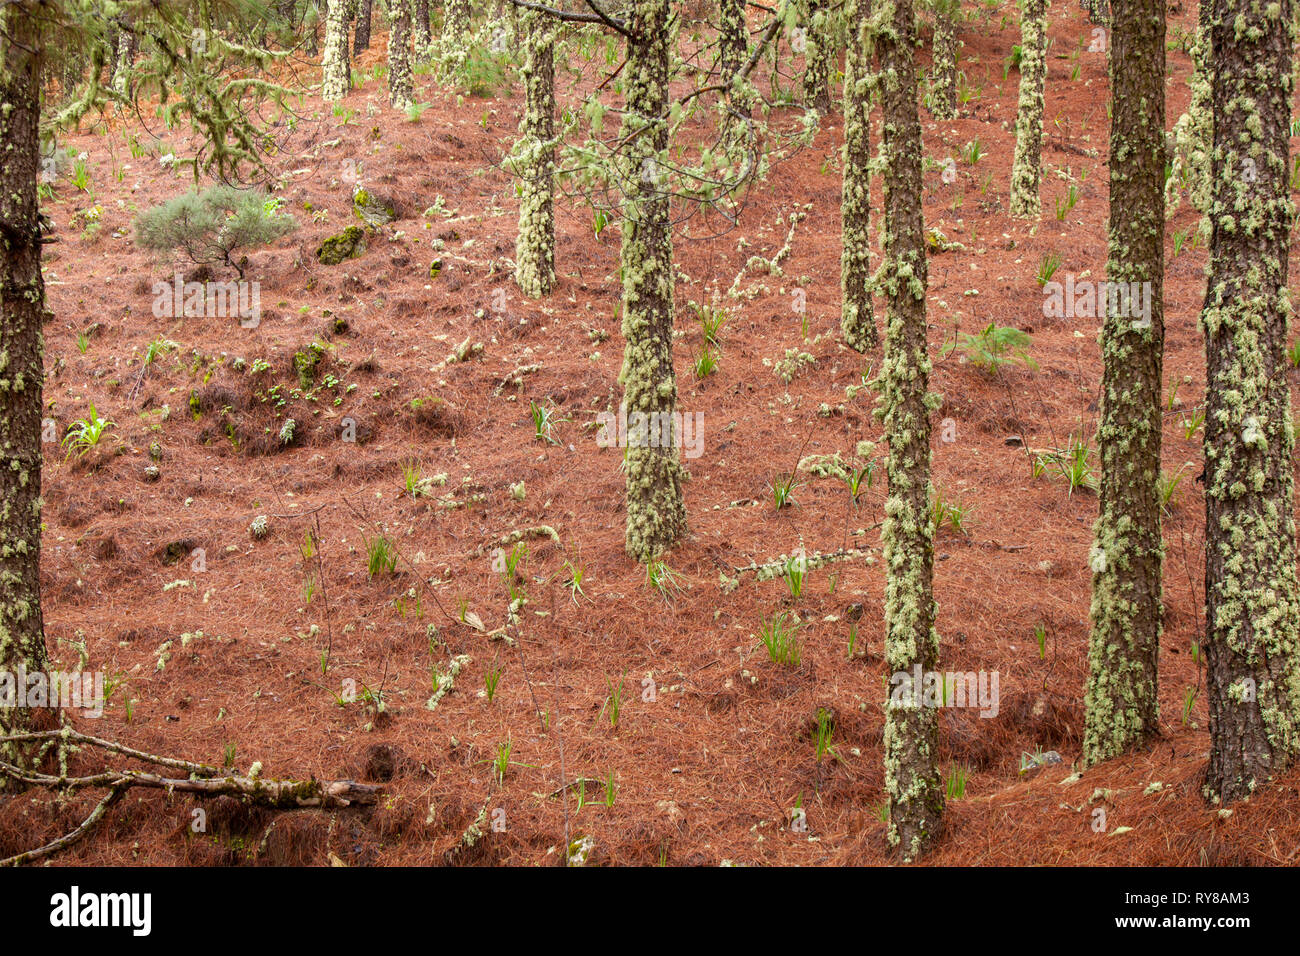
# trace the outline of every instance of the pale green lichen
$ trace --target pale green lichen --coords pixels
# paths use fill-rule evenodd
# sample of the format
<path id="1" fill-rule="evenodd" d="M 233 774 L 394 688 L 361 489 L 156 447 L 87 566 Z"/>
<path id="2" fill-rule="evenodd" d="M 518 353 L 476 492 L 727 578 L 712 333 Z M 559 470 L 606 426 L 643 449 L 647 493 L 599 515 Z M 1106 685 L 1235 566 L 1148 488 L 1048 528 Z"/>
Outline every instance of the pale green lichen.
<path id="1" fill-rule="evenodd" d="M 957 53 L 959 44 L 956 34 L 956 17 L 960 12 L 960 0 L 929 0 L 934 14 L 933 55 L 931 74 L 930 111 L 936 120 L 944 121 L 954 119 L 957 114 Z"/>
<path id="2" fill-rule="evenodd" d="M 411 107 L 413 102 L 413 82 L 411 64 L 411 6 L 409 0 L 393 0 L 389 5 L 388 78 L 390 105 L 396 110 L 405 111 Z"/>

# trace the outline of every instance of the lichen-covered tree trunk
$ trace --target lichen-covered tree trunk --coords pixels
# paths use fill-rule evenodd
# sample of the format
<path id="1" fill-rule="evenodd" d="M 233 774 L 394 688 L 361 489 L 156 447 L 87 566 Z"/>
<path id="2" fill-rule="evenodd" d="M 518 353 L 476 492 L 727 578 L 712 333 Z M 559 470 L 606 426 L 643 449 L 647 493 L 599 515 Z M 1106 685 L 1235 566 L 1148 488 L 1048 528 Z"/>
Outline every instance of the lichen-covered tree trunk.
<path id="1" fill-rule="evenodd" d="M 737 82 L 736 78 L 749 59 L 750 51 L 744 0 L 719 0 L 719 71 L 721 80 L 733 85 L 728 95 L 722 98 L 721 105 L 726 133 L 723 145 L 727 154 L 734 159 L 736 154 L 746 149 L 749 144 L 749 128 L 744 118 L 751 116 L 753 102 L 752 87 L 747 79 Z"/>
<path id="2" fill-rule="evenodd" d="M 303 24 L 304 40 L 304 51 L 308 57 L 315 57 L 318 52 L 318 41 L 317 34 L 320 17 L 320 0 L 308 0 L 304 14 Z"/>
<path id="3" fill-rule="evenodd" d="M 470 37 L 471 13 L 468 0 L 446 0 L 444 7 L 443 35 L 441 39 L 441 48 L 444 72 L 454 73 L 462 67 L 467 57 Z"/>
<path id="4" fill-rule="evenodd" d="M 389 24 L 388 47 L 388 74 L 390 105 L 397 110 L 404 111 L 411 107 L 413 100 L 413 82 L 411 64 L 411 0 L 389 0 L 388 15 Z"/>
<path id="5" fill-rule="evenodd" d="M 622 238 L 624 363 L 618 379 L 624 388 L 623 407 L 629 420 L 626 454 L 626 554 L 644 564 L 664 554 L 685 530 L 686 522 L 676 422 L 671 429 L 671 442 L 648 440 L 664 433 L 655 424 L 672 420 L 677 399 L 672 340 L 674 280 L 669 201 L 663 166 L 668 146 L 670 7 L 668 0 L 634 0 L 629 26 L 634 37 L 628 41 L 626 113 L 622 127 L 625 199 Z"/>
<path id="6" fill-rule="evenodd" d="M 847 0 L 845 15 L 850 30 L 846 52 L 843 100 L 844 122 L 844 162 L 842 178 L 842 247 L 841 270 L 842 300 L 841 325 L 846 344 L 860 352 L 876 347 L 878 340 L 870 288 L 869 187 L 871 158 L 869 116 L 871 89 L 870 62 L 863 20 L 871 0 Z"/>
<path id="7" fill-rule="evenodd" d="M 417 55 L 423 55 L 431 43 L 430 10 L 429 0 L 414 0 L 414 39 Z"/>
<path id="8" fill-rule="evenodd" d="M 1163 278 L 1165 135 L 1165 0 L 1115 0 L 1110 65 L 1112 116 L 1110 147 L 1110 206 L 1107 280 L 1128 294 L 1108 295 L 1102 330 L 1103 377 L 1098 436 L 1101 454 L 1100 506 L 1090 560 L 1093 573 L 1090 646 L 1083 753 L 1086 765 L 1114 757 L 1158 734 L 1157 661 L 1162 624 L 1161 462 L 1163 315 Z"/>
<path id="9" fill-rule="evenodd" d="M 115 65 L 112 81 L 112 89 L 116 93 L 125 97 L 129 90 L 134 48 L 132 28 L 132 22 L 129 15 L 124 14 L 120 22 L 120 29 L 118 35 Z"/>
<path id="10" fill-rule="evenodd" d="M 831 63 L 835 53 L 835 48 L 830 27 L 830 17 L 825 0 L 803 0 L 805 12 L 804 20 L 806 45 L 803 84 L 806 105 L 825 114 L 831 110 L 830 77 Z"/>
<path id="11" fill-rule="evenodd" d="M 525 111 L 521 126 L 519 174 L 521 185 L 519 228 L 516 246 L 516 283 L 526 296 L 538 298 L 551 293 L 555 278 L 554 256 L 555 246 L 554 203 L 555 155 L 555 122 L 554 17 L 529 9 L 521 16 L 527 47 L 522 73 L 525 89 Z"/>
<path id="12" fill-rule="evenodd" d="M 347 51 L 347 27 L 346 0 L 327 0 L 322 63 L 323 76 L 322 87 L 322 98 L 327 102 L 334 102 L 342 99 L 349 92 L 351 79 Z"/>
<path id="13" fill-rule="evenodd" d="M 1021 71 L 1015 147 L 1011 179 L 1009 212 L 1012 217 L 1024 219 L 1037 219 L 1041 213 L 1039 193 L 1041 174 L 1041 150 L 1046 64 L 1046 18 L 1047 0 L 1024 0 L 1021 27 Z"/>
<path id="14" fill-rule="evenodd" d="M 1175 123 L 1173 133 L 1174 144 L 1173 169 L 1166 191 L 1166 215 L 1171 215 L 1177 208 L 1179 200 L 1178 185 L 1185 175 L 1191 204 L 1203 214 L 1208 212 L 1210 204 L 1210 154 L 1213 133 L 1212 84 L 1212 31 L 1214 0 L 1201 0 L 1198 12 L 1198 29 L 1192 49 L 1194 68 L 1190 81 L 1191 99 L 1187 111 Z M 1208 233 L 1209 221 L 1203 218 L 1200 230 Z"/>
<path id="15" fill-rule="evenodd" d="M 373 0 L 360 0 L 358 7 L 357 16 L 354 32 L 354 50 L 358 52 L 369 49 L 371 36 L 373 7 Z"/>
<path id="16" fill-rule="evenodd" d="M 930 516 L 930 438 L 926 309 L 927 266 L 922 207 L 922 152 L 914 58 L 915 18 L 911 0 L 877 0 L 871 18 L 879 60 L 883 118 L 884 182 L 884 258 L 880 279 L 887 298 L 885 353 L 880 376 L 883 419 L 888 447 L 888 490 L 882 534 L 887 578 L 885 600 L 885 653 L 888 672 L 912 674 L 917 665 L 926 674 L 934 674 L 940 657 L 933 596 L 933 526 Z M 884 744 L 886 786 L 890 804 L 889 839 L 907 861 L 915 860 L 930 848 L 941 832 L 945 793 L 937 761 L 938 710 L 923 703 L 920 686 L 909 701 L 891 701 L 886 710 Z"/>
<path id="17" fill-rule="evenodd" d="M 1204 788 L 1209 799 L 1226 802 L 1245 797 L 1293 759 L 1300 748 L 1300 601 L 1297 590 L 1292 468 L 1293 434 L 1290 393 L 1284 353 L 1288 338 L 1288 241 L 1293 208 L 1287 191 L 1293 30 L 1292 0 L 1217 0 L 1213 28 L 1213 137 L 1210 263 L 1201 323 L 1206 340 L 1205 498 L 1206 506 L 1206 654 L 1211 752 Z"/>
<path id="18" fill-rule="evenodd" d="M 0 355 L 5 360 L 0 385 L 0 583 L 0 671 L 14 674 L 20 667 L 31 673 L 48 670 L 40 596 L 43 344 L 42 323 L 45 307 L 38 215 L 39 136 L 41 45 L 37 4 L 18 2 L 0 7 L 0 137 L 0 240 Z M 50 727 L 52 712 L 19 707 L 0 707 L 0 736 Z M 29 759 L 25 749 L 0 744 L 0 759 L 23 764 Z"/>
<path id="19" fill-rule="evenodd" d="M 960 9 L 959 0 L 933 0 L 934 22 L 931 97 L 931 112 L 936 120 L 950 120 L 956 117 L 957 107 L 956 77 L 958 43 L 956 33 L 956 17 Z"/>

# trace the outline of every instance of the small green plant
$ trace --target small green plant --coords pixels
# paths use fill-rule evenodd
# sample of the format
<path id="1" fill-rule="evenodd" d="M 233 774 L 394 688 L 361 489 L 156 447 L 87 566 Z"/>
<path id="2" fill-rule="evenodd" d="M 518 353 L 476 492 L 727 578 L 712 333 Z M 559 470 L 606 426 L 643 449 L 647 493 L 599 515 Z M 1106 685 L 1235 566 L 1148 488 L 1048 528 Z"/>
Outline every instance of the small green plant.
<path id="1" fill-rule="evenodd" d="M 608 696 L 602 709 L 602 715 L 608 710 L 611 728 L 617 731 L 622 708 L 627 700 L 626 693 L 624 688 L 626 672 L 621 677 L 617 686 L 607 677 Z"/>
<path id="2" fill-rule="evenodd" d="M 582 583 L 584 576 L 584 569 L 582 565 L 576 565 L 566 559 L 562 568 L 567 572 L 567 579 L 563 582 L 565 587 L 571 591 L 571 598 L 576 604 L 579 596 L 587 598 L 582 588 Z"/>
<path id="3" fill-rule="evenodd" d="M 1198 689 L 1189 687 L 1185 691 L 1183 706 L 1182 722 L 1186 726 L 1190 721 L 1191 713 L 1198 695 Z"/>
<path id="4" fill-rule="evenodd" d="M 617 794 L 617 789 L 614 772 L 610 771 L 607 775 L 604 781 L 605 802 L 606 808 L 611 808 L 614 806 Z"/>
<path id="5" fill-rule="evenodd" d="M 788 475 L 778 476 L 777 480 L 771 485 L 774 503 L 777 510 L 796 503 L 793 497 L 793 492 L 800 482 L 796 471 Z"/>
<path id="6" fill-rule="evenodd" d="M 405 109 L 405 114 L 408 122 L 415 123 L 419 121 L 422 115 L 433 103 L 428 102 L 413 102 Z"/>
<path id="7" fill-rule="evenodd" d="M 95 405 L 92 401 L 89 405 L 88 417 L 74 421 L 63 441 L 64 447 L 70 444 L 69 457 L 75 452 L 79 457 L 99 445 L 108 428 L 115 427 L 115 423 L 100 416 Z"/>
<path id="8" fill-rule="evenodd" d="M 381 534 L 364 542 L 367 553 L 367 560 L 368 576 L 372 579 L 380 575 L 391 575 L 395 573 L 398 558 L 395 548 L 386 535 Z"/>
<path id="9" fill-rule="evenodd" d="M 1183 464 L 1175 473 L 1170 474 L 1162 470 L 1157 482 L 1157 489 L 1163 511 L 1167 514 L 1171 514 L 1176 501 L 1179 488 L 1184 477 L 1187 466 Z"/>
<path id="10" fill-rule="evenodd" d="M 960 500 L 948 498 L 940 488 L 935 487 L 931 503 L 931 522 L 934 533 L 938 534 L 945 526 L 960 534 L 967 534 L 966 525 L 974 506 L 963 504 Z"/>
<path id="11" fill-rule="evenodd" d="M 420 464 L 412 460 L 402 464 L 404 491 L 413 499 L 427 495 L 431 486 L 430 481 L 422 476 L 422 470 Z"/>
<path id="12" fill-rule="evenodd" d="M 1190 417 L 1183 418 L 1182 425 L 1184 430 L 1185 438 L 1189 441 L 1193 439 L 1197 431 L 1203 427 L 1205 420 L 1205 409 L 1195 409 Z"/>
<path id="13" fill-rule="evenodd" d="M 484 686 L 487 699 L 490 704 L 494 699 L 499 682 L 503 672 L 502 668 L 496 662 L 484 676 Z"/>
<path id="14" fill-rule="evenodd" d="M 706 344 L 715 348 L 720 348 L 719 336 L 722 328 L 728 320 L 728 314 L 725 309 L 715 306 L 703 306 L 696 304 L 693 305 Z"/>
<path id="15" fill-rule="evenodd" d="M 222 263 L 236 270 L 243 279 L 246 259 L 235 254 L 242 249 L 268 244 L 297 229 L 297 222 L 291 215 L 279 213 L 277 206 L 269 208 L 261 193 L 254 190 L 240 190 L 227 185 L 216 185 L 201 191 L 190 191 L 140 214 L 135 223 L 136 243 L 144 248 L 165 253 L 182 253 L 196 264 Z"/>
<path id="16" fill-rule="evenodd" d="M 862 468 L 849 468 L 844 473 L 844 478 L 851 496 L 851 503 L 856 506 L 862 493 L 868 488 L 872 487 L 878 464 L 876 460 L 872 459 Z"/>
<path id="17" fill-rule="evenodd" d="M 980 140 L 977 136 L 971 141 L 967 142 L 959 151 L 962 158 L 968 165 L 976 165 L 985 153 Z"/>
<path id="18" fill-rule="evenodd" d="M 961 799 L 965 797 L 969 775 L 968 767 L 954 767 L 947 778 L 946 785 L 947 799 Z"/>
<path id="19" fill-rule="evenodd" d="M 646 566 L 647 584 L 661 595 L 667 601 L 670 597 L 672 591 L 681 591 L 679 576 L 669 568 L 665 561 L 661 559 L 651 559 Z"/>
<path id="20" fill-rule="evenodd" d="M 236 742 L 228 742 L 224 745 L 223 764 L 226 767 L 235 767 L 237 756 L 237 747 Z"/>
<path id="21" fill-rule="evenodd" d="M 1035 277 L 1040 288 L 1044 287 L 1051 279 L 1062 263 L 1062 257 L 1057 252 L 1050 252 L 1044 254 L 1040 260 L 1040 264 Z"/>
<path id="22" fill-rule="evenodd" d="M 1293 368 L 1300 368 L 1300 337 L 1288 347 L 1286 354 Z"/>
<path id="23" fill-rule="evenodd" d="M 856 623 L 851 623 L 847 644 L 847 657 L 850 661 L 854 658 L 857 652 L 858 632 Z"/>
<path id="24" fill-rule="evenodd" d="M 819 707 L 816 717 L 816 721 L 813 733 L 815 745 L 816 762 L 820 763 L 827 754 L 839 760 L 839 758 L 832 745 L 834 730 L 834 721 L 833 714 L 824 707 Z"/>
<path id="25" fill-rule="evenodd" d="M 84 355 L 88 351 L 90 344 L 90 339 L 88 335 L 85 331 L 80 331 L 77 336 L 76 343 L 79 352 Z"/>
<path id="26" fill-rule="evenodd" d="M 706 344 L 701 350 L 694 363 L 694 371 L 697 379 L 702 380 L 717 370 L 718 363 L 716 354 Z"/>
<path id="27" fill-rule="evenodd" d="M 1045 626 L 1040 622 L 1035 628 L 1035 639 L 1038 649 L 1040 660 L 1044 660 L 1046 651 L 1047 633 Z"/>
<path id="28" fill-rule="evenodd" d="M 802 624 L 796 621 L 792 621 L 786 612 L 782 612 L 772 617 L 763 619 L 759 629 L 759 639 L 768 652 L 769 658 L 773 663 L 796 667 L 801 664 L 802 648 L 798 635 Z"/>
<path id="29" fill-rule="evenodd" d="M 74 162 L 71 180 L 75 188 L 80 191 L 90 193 L 91 179 L 85 160 L 79 158 Z"/>
<path id="30" fill-rule="evenodd" d="M 792 597 L 797 601 L 801 596 L 805 577 L 807 573 L 807 560 L 801 551 L 789 557 L 785 562 L 782 576 L 789 588 Z"/>
<path id="31" fill-rule="evenodd" d="M 1078 199 L 1078 190 L 1072 183 L 1068 188 L 1066 195 L 1063 197 L 1057 197 L 1055 201 L 1055 213 L 1057 221 L 1064 221 L 1067 215 L 1074 207 L 1077 203 Z"/>
<path id="32" fill-rule="evenodd" d="M 1083 437 L 1070 434 L 1066 449 L 1057 449 L 1041 453 L 1036 457 L 1033 468 L 1034 477 L 1039 477 L 1045 472 L 1066 482 L 1068 486 L 1068 497 L 1076 490 L 1081 489 L 1096 491 L 1097 480 L 1092 467 L 1093 450 Z"/>
<path id="33" fill-rule="evenodd" d="M 975 335 L 963 334 L 943 351 L 945 356 L 960 348 L 970 363 L 992 374 L 997 374 L 1002 366 L 1015 363 L 1019 363 L 1032 370 L 1037 370 L 1037 364 L 1028 354 L 1027 349 L 1032 343 L 1031 336 L 1017 328 L 1000 326 L 991 323 Z"/>
<path id="34" fill-rule="evenodd" d="M 570 420 L 556 417 L 557 413 L 555 407 L 550 404 L 543 406 L 530 399 L 530 413 L 534 426 L 536 439 L 549 444 L 559 445 L 559 441 L 554 438 L 554 429 L 557 424 Z"/>

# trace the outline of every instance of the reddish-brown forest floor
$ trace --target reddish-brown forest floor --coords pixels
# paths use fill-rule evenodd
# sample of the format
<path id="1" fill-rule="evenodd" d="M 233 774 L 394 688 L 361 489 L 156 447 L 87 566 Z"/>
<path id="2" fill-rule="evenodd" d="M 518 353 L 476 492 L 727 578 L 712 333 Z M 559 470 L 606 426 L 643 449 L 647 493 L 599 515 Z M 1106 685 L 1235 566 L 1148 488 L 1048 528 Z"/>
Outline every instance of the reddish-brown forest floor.
<path id="1" fill-rule="evenodd" d="M 347 97 L 348 122 L 313 100 L 277 167 L 292 174 L 282 194 L 302 229 L 250 258 L 249 278 L 261 281 L 262 321 L 153 318 L 151 285 L 175 270 L 131 241 L 134 214 L 185 189 L 186 180 L 127 150 L 126 134 L 151 139 L 135 117 L 66 138 L 71 153 L 88 152 L 94 200 L 63 179 L 46 207 L 63 241 L 48 248 L 47 405 L 61 432 L 94 405 L 113 422 L 104 451 L 69 461 L 47 444 L 43 587 L 49 648 L 63 666 L 78 659 L 121 679 L 103 719 L 78 725 L 155 752 L 244 768 L 261 760 L 266 775 L 382 780 L 388 795 L 375 810 L 270 816 L 209 802 L 207 833 L 191 833 L 193 800 L 148 793 L 120 803 L 97 834 L 57 859 L 62 864 L 438 863 L 483 809 L 504 823 L 458 861 L 544 865 L 561 857 L 566 823 L 560 778 L 614 779 L 613 799 L 595 781 L 566 800 L 569 829 L 594 837 L 593 862 L 612 864 L 858 864 L 890 861 L 884 837 L 882 565 L 860 560 L 814 571 L 798 601 L 779 578 L 723 592 L 719 573 L 791 552 L 857 544 L 878 554 L 882 482 L 850 513 L 843 483 L 806 477 L 791 508 L 774 511 L 768 485 L 804 453 L 852 455 L 858 440 L 882 438 L 869 391 L 845 394 L 874 364 L 839 343 L 840 117 L 750 194 L 738 228 L 710 240 L 676 236 L 679 407 L 704 416 L 704 455 L 688 462 L 689 535 L 668 557 L 683 587 L 665 601 L 623 553 L 623 482 L 618 449 L 600 449 L 587 423 L 619 402 L 618 229 L 593 234 L 589 208 L 558 203 L 558 289 L 541 303 L 523 300 L 500 265 L 514 251 L 517 199 L 499 158 L 515 137 L 521 94 L 458 100 L 419 74 L 417 98 L 434 104 L 414 123 L 388 109 L 385 80 L 372 77 Z M 1205 249 L 1174 250 L 1173 234 L 1197 223 L 1186 200 L 1168 224 L 1165 382 L 1180 385 L 1164 430 L 1166 470 L 1187 468 L 1165 529 L 1167 618 L 1160 660 L 1161 741 L 1065 782 L 1080 753 L 1095 495 L 1031 473 L 1028 454 L 1005 439 L 1022 432 L 1030 448 L 1054 447 L 1095 427 L 1100 372 L 1096 319 L 1045 319 L 1035 272 L 1044 253 L 1060 253 L 1060 273 L 1101 279 L 1107 251 L 1107 60 L 1086 49 L 1094 29 L 1072 4 L 1053 8 L 1046 100 L 1042 220 L 1030 226 L 1006 216 L 1019 75 L 1002 64 L 1018 37 L 1012 6 L 965 22 L 960 65 L 974 94 L 953 123 L 924 122 L 926 222 L 966 247 L 931 257 L 929 302 L 937 411 L 933 477 L 946 496 L 972 507 L 965 532 L 939 534 L 935 580 L 944 670 L 999 672 L 1000 714 L 942 711 L 942 767 L 970 771 L 965 797 L 950 800 L 935 864 L 1263 864 L 1292 862 L 1300 839 L 1296 771 L 1224 815 L 1197 792 L 1209 746 L 1203 681 L 1190 649 L 1202 625 L 1200 434 L 1188 440 L 1181 421 L 1201 400 L 1205 374 L 1197 322 Z M 698 383 L 690 370 L 702 336 L 687 303 L 724 293 L 750 255 L 771 256 L 784 242 L 790 210 L 810 204 L 781 277 L 747 275 L 756 297 L 729 301 L 718 372 Z M 362 157 L 365 183 L 399 198 L 403 216 L 357 260 L 324 268 L 313 251 L 352 218 L 345 164 Z M 528 601 L 513 649 L 456 620 L 460 601 L 491 630 L 504 622 L 505 589 L 490 554 L 503 534 L 549 524 L 560 539 L 532 538 L 521 570 Z M 0 857 L 71 830 L 92 803 L 33 795 L 0 802 Z M 995 378 L 940 350 L 946 341 L 994 322 L 1031 332 L 1038 371 L 1010 365 Z M 792 610 L 805 622 L 801 666 L 771 664 L 755 635 L 763 617 Z M 1170 17 L 1169 125 L 1186 106 L 1192 8 Z M 327 346 L 315 399 L 294 396 L 293 354 L 317 340 Z M 368 578 L 364 544 L 384 528 L 404 557 L 396 577 Z M 430 712 L 431 668 L 470 655 L 452 691 Z M 528 401 L 559 408 L 558 446 L 535 439 Z M 448 480 L 420 500 L 404 494 L 403 463 Z M 819 707 L 834 712 L 833 756 L 817 762 L 812 733 Z M 322 573 L 308 602 L 304 535 L 318 525 Z M 386 711 L 336 701 L 345 680 L 381 692 Z M 791 348 L 816 357 L 786 385 L 770 367 Z M 1021 754 L 1055 748 L 1065 764 L 1021 775 Z M 158 336 L 177 342 L 136 387 L 145 348 Z M 565 560 L 583 566 L 585 601 L 563 588 Z M 98 202 L 103 226 L 90 236 L 71 217 Z M 615 729 L 606 697 L 624 674 L 626 699 Z M 466 336 L 484 348 L 468 361 L 442 364 Z M 851 606 L 858 604 L 861 657 L 847 654 Z M 499 784 L 489 763 L 508 740 L 511 765 Z M 1061 222 L 1052 211 L 1072 183 L 1080 198 Z M 382 35 L 360 59 L 363 70 L 385 61 Z M 809 340 L 793 307 L 795 287 L 806 291 Z M 272 440 L 287 416 L 298 424 L 291 448 Z M 160 479 L 147 481 L 150 442 L 161 445 Z M 985 153 L 973 166 L 958 151 L 977 137 Z M 249 536 L 255 516 L 271 515 L 267 538 Z M 806 809 L 806 832 L 790 827 L 794 806 Z M 943 182 L 945 158 L 956 159 L 957 182 Z M 948 417 L 957 440 L 942 442 L 938 422 Z M 358 442 L 342 441 L 345 417 L 354 420 Z M 440 195 L 449 216 L 422 216 Z M 502 671 L 490 702 L 484 676 Z M 83 354 L 76 336 L 96 324 Z"/>

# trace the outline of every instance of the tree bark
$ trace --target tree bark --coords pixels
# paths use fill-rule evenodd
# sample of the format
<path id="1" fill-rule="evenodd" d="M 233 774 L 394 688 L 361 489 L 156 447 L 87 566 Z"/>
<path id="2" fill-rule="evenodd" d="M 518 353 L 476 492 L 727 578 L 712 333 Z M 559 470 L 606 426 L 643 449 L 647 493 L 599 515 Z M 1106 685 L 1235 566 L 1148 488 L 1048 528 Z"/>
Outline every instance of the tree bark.
<path id="1" fill-rule="evenodd" d="M 931 112 L 936 120 L 944 121 L 954 119 L 957 114 L 956 72 L 958 47 L 955 18 L 959 10 L 959 0 L 936 0 L 934 7 L 935 23 L 933 37 L 932 79 L 931 88 Z"/>
<path id="2" fill-rule="evenodd" d="M 357 18 L 354 30 L 354 50 L 358 52 L 369 48 L 371 38 L 373 9 L 373 0 L 360 0 Z"/>
<path id="3" fill-rule="evenodd" d="M 43 39 L 37 2 L 17 2 L 0 6 L 0 102 L 6 104 L 0 115 L 0 241 L 5 249 L 0 261 L 0 355 L 5 359 L 0 385 L 0 555 L 0 671 L 12 673 L 23 667 L 28 673 L 48 671 L 40 594 L 43 346 L 42 324 L 46 311 L 42 271 L 37 189 L 40 165 L 39 130 Z M 51 726 L 54 711 L 19 707 L 0 707 L 0 736 Z M 0 759 L 23 767 L 31 756 L 22 744 L 0 743 Z"/>
<path id="4" fill-rule="evenodd" d="M 1211 234 L 1207 288 L 1201 320 L 1206 340 L 1205 498 L 1206 508 L 1206 655 L 1211 751 L 1204 787 L 1207 798 L 1225 803 L 1247 796 L 1293 760 L 1300 748 L 1300 598 L 1297 593 L 1292 464 L 1293 439 L 1290 392 L 1284 356 L 1288 331 L 1288 248 L 1292 208 L 1287 187 L 1294 31 L 1292 0 L 1267 6 L 1248 0 L 1218 0 L 1213 25 L 1213 124 Z"/>
<path id="5" fill-rule="evenodd" d="M 881 279 L 887 298 L 885 355 L 880 377 L 885 434 L 889 443 L 888 490 L 882 534 L 887 579 L 885 601 L 887 671 L 910 674 L 918 665 L 926 675 L 936 672 L 940 654 L 933 596 L 933 523 L 930 517 L 930 438 L 926 306 L 927 265 L 922 208 L 922 151 L 914 57 L 915 17 L 911 0 L 881 0 L 872 12 L 882 89 L 885 209 L 884 260 Z M 915 860 L 931 847 L 942 831 L 945 791 L 937 761 L 938 710 L 921 702 L 921 687 L 914 687 L 910 704 L 891 700 L 885 713 L 884 750 L 886 785 L 890 803 L 889 840 L 907 861 Z"/>
<path id="6" fill-rule="evenodd" d="M 1108 295 L 1102 331 L 1103 378 L 1098 436 L 1101 454 L 1100 504 L 1092 553 L 1092 617 L 1083 753 L 1086 765 L 1114 757 L 1158 734 L 1157 658 L 1162 627 L 1162 565 L 1161 502 L 1158 486 L 1161 470 L 1163 311 L 1163 278 L 1165 135 L 1165 0 L 1115 0 L 1110 63 L 1112 114 L 1110 145 L 1110 195 L 1108 289 L 1127 289 L 1131 296 Z"/>
<path id="7" fill-rule="evenodd" d="M 322 98 L 327 102 L 335 102 L 342 99 L 350 89 L 351 78 L 347 50 L 347 29 L 346 0 L 327 0 L 324 47 L 322 61 L 323 76 L 322 87 Z"/>
<path id="8" fill-rule="evenodd" d="M 626 553 L 641 564 L 659 558 L 685 530 L 686 518 L 681 486 L 682 474 L 677 445 L 679 434 L 674 422 L 669 448 L 648 439 L 662 434 L 658 427 L 642 428 L 639 441 L 634 423 L 642 416 L 671 416 L 675 411 L 677 393 L 672 348 L 674 278 L 669 213 L 669 193 L 660 181 L 666 172 L 660 167 L 668 148 L 669 71 L 670 49 L 668 0 L 634 0 L 629 27 L 634 38 L 628 42 L 626 112 L 623 126 L 626 193 L 622 234 L 624 363 L 618 380 L 624 387 L 623 405 L 629 422 L 626 456 Z M 663 418 L 646 418 L 652 425 Z"/>
<path id="9" fill-rule="evenodd" d="M 395 110 L 404 111 L 411 107 L 413 100 L 413 81 L 411 63 L 411 8 L 409 0 L 391 0 L 388 10 L 389 27 L 388 40 L 388 73 L 390 104 Z"/>
<path id="10" fill-rule="evenodd" d="M 831 110 L 831 102 L 829 78 L 831 61 L 835 52 L 829 23 L 830 17 L 824 0 L 806 0 L 805 31 L 806 42 L 804 84 L 805 104 L 824 114 Z"/>
<path id="11" fill-rule="evenodd" d="M 527 47 L 526 57 L 522 70 L 526 96 L 525 113 L 521 124 L 520 163 L 521 192 L 518 236 L 516 247 L 516 282 L 523 293 L 530 298 L 539 298 L 550 293 L 555 281 L 554 255 L 555 239 L 554 210 L 555 147 L 554 18 L 538 11 L 526 10 L 521 18 Z"/>
<path id="12" fill-rule="evenodd" d="M 1042 122 L 1044 107 L 1046 32 L 1046 0 L 1025 0 L 1021 28 L 1022 32 L 1019 97 L 1014 158 L 1012 170 L 1009 211 L 1013 218 L 1036 219 L 1041 215 L 1040 199 Z"/>
<path id="13" fill-rule="evenodd" d="M 842 246 L 841 269 L 842 301 L 841 327 L 846 343 L 861 353 L 878 345 L 870 287 L 869 176 L 871 158 L 869 112 L 872 85 L 863 19 L 871 0 L 847 0 L 846 19 L 851 29 L 846 51 L 843 101 L 844 119 L 844 162 L 842 178 Z"/>

